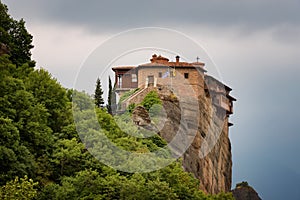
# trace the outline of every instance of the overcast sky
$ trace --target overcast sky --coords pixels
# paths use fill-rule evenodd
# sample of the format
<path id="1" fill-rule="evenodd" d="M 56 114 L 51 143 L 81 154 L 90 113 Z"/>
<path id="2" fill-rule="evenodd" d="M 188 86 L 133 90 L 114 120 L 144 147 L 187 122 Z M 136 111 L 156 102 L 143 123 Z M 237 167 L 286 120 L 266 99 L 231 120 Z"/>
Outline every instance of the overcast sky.
<path id="1" fill-rule="evenodd" d="M 300 185 L 300 138 L 298 125 L 300 117 L 298 105 L 300 98 L 299 86 L 300 82 L 300 0 L 211 0 L 207 1 L 195 0 L 168 0 L 162 1 L 154 0 L 150 1 L 134 0 L 118 1 L 114 0 L 108 1 L 91 0 L 87 1 L 63 0 L 37 0 L 17 1 L 3 0 L 8 5 L 11 15 L 16 18 L 24 18 L 27 23 L 28 29 L 34 37 L 34 43 L 33 58 L 37 61 L 38 67 L 43 67 L 53 74 L 64 87 L 72 88 L 79 68 L 94 50 L 114 35 L 129 29 L 154 26 L 171 29 L 184 33 L 194 40 L 204 48 L 217 67 L 224 82 L 233 88 L 233 94 L 238 100 L 235 105 L 235 112 L 231 119 L 234 124 L 230 131 L 234 164 L 233 171 L 233 188 L 237 182 L 246 180 L 255 188 L 263 199 L 297 199 L 300 195 L 299 189 Z M 126 64 L 139 64 L 140 60 L 134 60 L 138 63 L 123 63 Z M 164 36 L 161 40 L 167 40 L 168 36 Z M 151 38 L 145 36 L 145 41 Z M 189 47 L 183 47 L 187 52 Z M 149 58 L 153 52 L 149 52 Z"/>

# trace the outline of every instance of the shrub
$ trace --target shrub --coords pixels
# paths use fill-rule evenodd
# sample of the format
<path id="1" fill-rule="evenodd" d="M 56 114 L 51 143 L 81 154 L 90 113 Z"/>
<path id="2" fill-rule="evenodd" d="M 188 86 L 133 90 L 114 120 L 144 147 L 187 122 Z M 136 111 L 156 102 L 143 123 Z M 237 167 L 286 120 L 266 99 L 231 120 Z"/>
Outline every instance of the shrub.
<path id="1" fill-rule="evenodd" d="M 132 113 L 136 106 L 136 105 L 137 104 L 133 103 L 129 105 L 127 109 L 129 113 Z"/>
<path id="2" fill-rule="evenodd" d="M 159 97 L 156 91 L 152 91 L 148 93 L 143 100 L 141 104 L 142 104 L 142 106 L 146 108 L 149 111 L 152 106 L 156 104 L 157 104 L 161 105 L 162 103 L 162 102 Z"/>
<path id="3" fill-rule="evenodd" d="M 243 182 L 236 184 L 236 188 L 241 187 L 249 187 L 249 186 L 248 182 L 244 181 Z"/>

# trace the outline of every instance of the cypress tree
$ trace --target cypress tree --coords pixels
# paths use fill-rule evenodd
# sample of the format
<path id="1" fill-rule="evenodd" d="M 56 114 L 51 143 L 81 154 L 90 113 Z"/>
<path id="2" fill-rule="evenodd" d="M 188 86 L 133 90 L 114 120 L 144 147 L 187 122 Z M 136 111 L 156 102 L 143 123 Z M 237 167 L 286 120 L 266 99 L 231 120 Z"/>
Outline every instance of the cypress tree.
<path id="1" fill-rule="evenodd" d="M 99 78 L 98 78 L 96 82 L 96 87 L 94 96 L 95 104 L 98 108 L 102 108 L 104 104 L 104 100 L 102 96 L 103 95 L 103 91 L 101 86 L 101 82 Z"/>
<path id="2" fill-rule="evenodd" d="M 113 93 L 112 95 L 113 91 L 112 84 L 110 76 L 109 77 L 109 89 L 108 98 L 108 102 L 107 107 L 108 113 L 112 115 L 113 114 L 112 111 L 112 97 Z"/>
<path id="3" fill-rule="evenodd" d="M 113 115 L 116 114 L 117 107 L 116 92 L 115 93 L 116 89 L 116 83 L 115 83 L 112 91 L 111 102 L 112 113 Z"/>

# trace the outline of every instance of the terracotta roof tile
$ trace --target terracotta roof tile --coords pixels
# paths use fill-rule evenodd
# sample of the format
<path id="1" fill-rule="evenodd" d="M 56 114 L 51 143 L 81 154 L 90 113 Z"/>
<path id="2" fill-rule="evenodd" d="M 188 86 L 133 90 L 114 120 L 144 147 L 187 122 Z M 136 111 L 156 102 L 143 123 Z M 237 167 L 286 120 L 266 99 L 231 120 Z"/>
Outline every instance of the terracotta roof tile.
<path id="1" fill-rule="evenodd" d="M 133 69 L 137 67 L 135 66 L 116 66 L 118 67 L 113 67 L 112 70 L 114 71 L 118 69 L 118 70 L 122 70 L 123 69 L 124 70 L 129 69 Z"/>

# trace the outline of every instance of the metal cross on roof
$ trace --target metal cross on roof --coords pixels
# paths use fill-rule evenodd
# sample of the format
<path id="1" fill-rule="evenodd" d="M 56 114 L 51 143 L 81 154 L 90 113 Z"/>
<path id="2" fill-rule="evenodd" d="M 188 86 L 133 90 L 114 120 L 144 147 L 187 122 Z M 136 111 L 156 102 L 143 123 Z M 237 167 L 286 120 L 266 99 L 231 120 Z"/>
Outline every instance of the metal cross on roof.
<path id="1" fill-rule="evenodd" d="M 197 55 L 197 59 L 196 57 L 198 63 L 200 59 Z"/>

